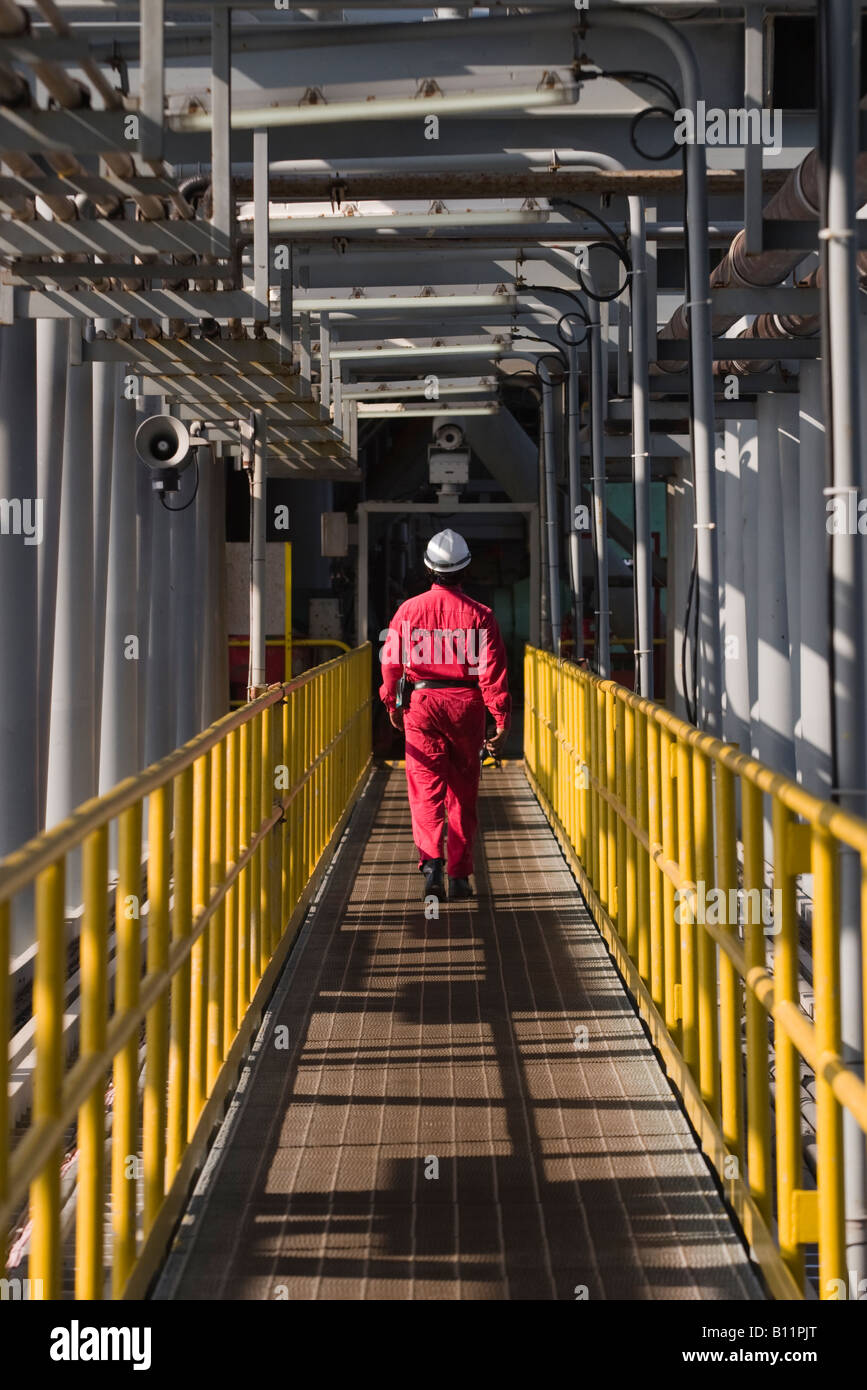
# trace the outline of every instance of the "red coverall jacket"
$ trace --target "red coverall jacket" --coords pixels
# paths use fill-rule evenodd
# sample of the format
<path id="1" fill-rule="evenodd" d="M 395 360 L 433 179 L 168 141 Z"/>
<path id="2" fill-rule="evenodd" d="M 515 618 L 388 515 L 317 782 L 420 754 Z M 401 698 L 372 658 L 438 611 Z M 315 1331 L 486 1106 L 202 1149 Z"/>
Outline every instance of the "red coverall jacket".
<path id="1" fill-rule="evenodd" d="M 447 871 L 451 878 L 468 877 L 472 872 L 472 848 L 477 825 L 476 810 L 486 707 L 500 730 L 509 726 L 511 710 L 504 645 L 493 611 L 458 588 L 434 583 L 429 591 L 404 602 L 391 621 L 381 655 L 383 682 L 379 693 L 388 710 L 394 710 L 398 681 L 405 671 L 411 680 L 477 679 L 478 686 L 413 691 L 404 719 L 407 779 L 414 838 L 421 865 L 424 860 L 443 857 L 443 835 L 448 814 Z"/>

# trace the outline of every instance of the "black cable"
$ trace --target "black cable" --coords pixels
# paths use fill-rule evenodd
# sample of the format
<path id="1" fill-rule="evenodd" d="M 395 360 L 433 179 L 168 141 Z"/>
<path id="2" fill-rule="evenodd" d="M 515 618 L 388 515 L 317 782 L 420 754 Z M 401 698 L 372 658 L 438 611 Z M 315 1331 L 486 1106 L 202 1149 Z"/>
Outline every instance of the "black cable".
<path id="1" fill-rule="evenodd" d="M 161 492 L 159 495 L 162 506 L 169 512 L 176 513 L 186 510 L 195 500 L 199 487 L 199 481 L 200 477 L 199 473 L 198 452 L 196 449 L 195 454 L 195 460 L 196 479 L 193 492 L 188 501 L 181 506 L 177 507 L 173 507 L 169 506 L 165 499 L 165 494 Z"/>
<path id="2" fill-rule="evenodd" d="M 584 279 L 580 268 L 576 268 L 576 276 L 582 292 L 595 302 L 609 302 L 620 297 L 628 288 L 632 271 L 632 262 L 624 239 L 618 235 L 604 218 L 592 209 L 571 199 L 559 197 L 551 201 L 579 211 L 596 221 L 606 232 L 611 240 L 610 242 L 595 241 L 588 245 L 588 252 L 597 248 L 603 248 L 616 255 L 626 269 L 626 281 L 612 293 L 601 294 L 589 289 Z"/>

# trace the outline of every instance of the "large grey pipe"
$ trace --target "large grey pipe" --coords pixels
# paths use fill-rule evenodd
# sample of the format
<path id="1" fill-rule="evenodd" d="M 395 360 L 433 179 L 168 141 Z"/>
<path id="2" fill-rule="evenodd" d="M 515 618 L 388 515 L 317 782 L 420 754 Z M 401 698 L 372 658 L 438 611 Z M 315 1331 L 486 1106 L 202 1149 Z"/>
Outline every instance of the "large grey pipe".
<path id="1" fill-rule="evenodd" d="M 546 363 L 541 359 L 536 366 L 542 389 L 542 452 L 544 471 L 547 540 L 546 553 L 552 650 L 557 656 L 560 652 L 562 623 L 560 600 L 559 553 L 559 512 L 556 482 L 556 453 L 553 390 L 554 386 Z"/>
<path id="2" fill-rule="evenodd" d="M 606 481 L 604 443 L 604 419 L 607 394 L 607 373 L 603 355 L 602 328 L 598 305 L 592 299 L 589 303 L 591 318 L 589 330 L 591 450 L 591 478 L 593 505 L 593 538 L 596 574 L 597 606 L 596 639 L 596 670 L 602 678 L 610 678 L 610 617 L 609 596 Z M 585 271 L 585 280 L 591 290 L 595 288 L 590 274 Z"/>
<path id="3" fill-rule="evenodd" d="M 36 322 L 37 420 L 36 431 L 38 496 L 43 501 L 43 538 L 38 550 L 39 590 L 38 718 L 39 722 L 39 828 L 44 828 L 48 775 L 48 753 L 50 732 L 53 658 L 56 609 L 58 551 L 63 461 L 64 422 L 69 344 L 69 321 L 45 318 Z"/>
<path id="4" fill-rule="evenodd" d="M 860 427 L 858 308 L 856 290 L 858 105 L 858 75 L 860 71 L 860 7 L 849 0 L 825 1 L 824 18 L 828 43 L 825 64 L 829 76 L 827 225 L 821 234 L 825 247 L 825 299 L 829 340 L 825 345 L 830 376 L 831 475 L 833 486 L 856 498 L 864 497 L 865 476 Z M 863 538 L 857 533 L 831 536 L 833 636 L 835 796 L 845 809 L 864 817 L 867 785 L 867 750 L 865 746 L 865 642 L 863 608 Z M 863 1076 L 862 942 L 860 900 L 861 871 L 859 854 L 844 846 L 840 856 L 840 938 L 841 1024 L 844 1061 Z M 856 1283 L 867 1274 L 867 1158 L 863 1135 L 850 1113 L 843 1111 L 847 1269 L 854 1270 Z"/>
<path id="5" fill-rule="evenodd" d="M 566 349 L 569 363 L 567 411 L 568 447 L 569 509 L 569 557 L 570 583 L 573 602 L 574 654 L 576 661 L 584 656 L 583 631 L 583 598 L 581 568 L 581 534 L 577 528 L 577 510 L 581 503 L 580 372 L 579 349 L 578 344 L 569 344 Z"/>

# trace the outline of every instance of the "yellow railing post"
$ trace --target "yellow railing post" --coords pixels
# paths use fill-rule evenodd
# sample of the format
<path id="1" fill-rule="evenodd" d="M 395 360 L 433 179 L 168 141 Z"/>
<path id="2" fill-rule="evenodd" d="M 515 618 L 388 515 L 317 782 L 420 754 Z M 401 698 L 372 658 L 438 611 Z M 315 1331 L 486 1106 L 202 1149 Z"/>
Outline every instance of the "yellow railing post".
<path id="1" fill-rule="evenodd" d="M 239 935 L 238 912 L 238 885 L 236 880 L 229 888 L 226 896 L 223 926 L 224 943 L 223 1018 L 223 1056 L 228 1055 L 240 1021 L 238 1009 L 238 943 Z M 239 812 L 240 730 L 234 728 L 226 739 L 226 755 L 225 860 L 227 871 L 237 863 L 239 855 Z"/>
<path id="2" fill-rule="evenodd" d="M 147 1236 L 159 1212 L 165 1191 L 166 1115 L 166 1087 L 168 1071 L 168 997 L 163 993 L 148 1013 L 146 1024 L 146 1068 L 143 1107 L 143 1147 L 144 1193 L 143 1236 Z M 169 854 L 170 786 L 163 786 L 152 792 L 149 801 L 148 830 L 148 859 L 147 974 L 152 976 L 166 969 L 169 957 Z"/>
<path id="3" fill-rule="evenodd" d="M 120 1298 L 135 1262 L 136 1252 L 136 1205 L 139 1164 L 137 1151 L 138 1111 L 138 1038 L 133 1036 L 115 1056 L 113 1079 L 112 1154 L 112 1227 L 113 1231 L 112 1294 Z M 115 989 L 115 1018 L 122 1018 L 137 1005 L 141 972 L 141 852 L 142 804 L 138 802 L 120 815 L 118 831 L 119 866 L 115 913 L 116 959 Z"/>
<path id="4" fill-rule="evenodd" d="M 746 992 L 747 1132 L 747 1158 L 749 1185 L 753 1197 L 766 1222 L 771 1218 L 770 1126 L 770 1106 L 768 1060 L 768 1028 L 766 1014 L 754 991 L 748 988 Z M 742 833 L 744 848 L 744 951 L 748 982 L 750 971 L 765 968 L 765 941 L 762 922 L 761 899 L 764 886 L 763 825 L 763 800 L 761 791 L 745 779 L 741 779 L 742 810 Z M 755 893 L 759 899 L 759 911 L 755 911 Z"/>
<path id="5" fill-rule="evenodd" d="M 108 829 L 104 826 L 89 833 L 83 847 L 84 912 L 80 940 L 80 1054 L 82 1058 L 101 1055 L 105 1048 L 108 1013 L 107 985 L 108 913 L 106 886 L 108 875 Z M 105 1193 L 105 1085 L 92 1090 L 78 1113 L 78 1181 L 76 1223 L 76 1263 L 75 1298 L 80 1301 L 101 1299 L 104 1293 L 103 1240 Z"/>
<path id="6" fill-rule="evenodd" d="M 39 873 L 36 886 L 37 949 L 33 988 L 33 1009 L 35 1021 L 36 1061 L 33 1096 L 33 1120 L 36 1125 L 54 1120 L 59 1115 L 63 1069 L 63 1028 L 65 972 L 64 913 L 65 864 L 60 860 Z M 28 1273 L 33 1287 L 40 1289 L 43 1300 L 60 1298 L 61 1248 L 60 1213 L 60 1172 L 62 1152 L 59 1146 L 36 1175 L 31 1185 L 30 1205 L 32 1228 Z"/>
<path id="7" fill-rule="evenodd" d="M 723 1137 L 728 1149 L 737 1159 L 740 1172 L 744 1164 L 744 1122 L 741 1023 L 743 1008 L 743 985 L 733 964 L 724 950 L 720 955 L 721 1081 L 721 1116 Z M 738 922 L 732 919 L 728 906 L 737 893 L 737 844 L 734 776 L 728 768 L 718 764 L 716 786 L 716 813 L 717 841 L 716 882 L 725 902 L 724 927 L 727 936 L 736 942 L 738 938 Z"/>
<path id="8" fill-rule="evenodd" d="M 628 953 L 634 961 L 638 962 L 638 847 L 634 832 L 621 821 L 621 829 L 624 842 L 625 864 L 625 929 L 624 934 Z M 625 796 L 626 812 L 631 819 L 636 819 L 639 810 L 637 793 L 636 762 L 635 753 L 636 713 L 632 706 L 621 706 L 623 718 L 623 746 L 622 757 L 624 786 L 621 790 L 621 797 Z"/>
<path id="9" fill-rule="evenodd" d="M 224 969 L 225 965 L 225 908 L 221 903 L 211 918 L 206 934 L 208 941 L 207 1035 L 206 1056 L 206 1097 L 212 1092 L 224 1058 L 223 1044 Z M 225 741 L 220 741 L 210 752 L 210 804 L 209 871 L 208 902 L 225 878 Z"/>
<path id="10" fill-rule="evenodd" d="M 702 921 L 697 921 L 695 929 L 697 955 L 699 1079 L 702 1097 L 716 1124 L 720 1121 L 720 1070 L 718 1030 L 717 947 Z M 714 875 L 713 804 L 710 766 L 707 758 L 697 748 L 693 753 L 693 824 L 695 877 L 697 882 L 704 885 L 705 901 L 712 890 Z"/>
<path id="11" fill-rule="evenodd" d="M 187 1141 L 189 1101 L 191 971 L 189 957 L 175 976 L 171 987 L 166 1180 L 170 1185 L 179 1167 Z M 192 923 L 193 769 L 187 768 L 174 779 L 173 812 L 173 877 L 172 940 L 173 946 L 189 937 Z"/>
<path id="12" fill-rule="evenodd" d="M 794 1211 L 794 1192 L 801 1187 L 802 1153 L 801 1148 L 800 1065 L 797 1051 L 782 1028 L 775 1040 L 775 1088 L 777 1207 L 780 1252 L 799 1285 L 803 1284 L 804 1264 Z M 774 1002 L 798 1003 L 798 940 L 795 889 L 793 817 L 785 806 L 776 799 L 773 804 L 774 882 L 776 905 L 774 916 Z M 801 871 L 809 872 L 809 863 Z"/>
<path id="13" fill-rule="evenodd" d="M 245 1016 L 251 995 L 250 947 L 251 938 L 252 888 L 252 870 L 249 862 L 242 871 L 237 882 L 238 985 L 237 1006 L 239 1019 Z M 250 756 L 252 725 L 246 721 L 239 731 L 239 857 L 248 850 L 251 842 L 252 805 L 251 800 L 251 760 Z"/>
<path id="14" fill-rule="evenodd" d="M 813 950 L 816 1040 L 819 1057 L 841 1051 L 840 980 L 838 922 L 837 850 L 833 841 L 821 828 L 813 827 L 811 860 L 814 885 L 813 914 Z M 848 1290 L 844 1228 L 844 1210 L 843 1129 L 841 1108 L 820 1065 L 815 1075 L 820 1298 L 828 1300 L 834 1281 L 843 1280 Z"/>
<path id="15" fill-rule="evenodd" d="M 648 903 L 649 925 L 650 977 L 651 996 L 655 1005 L 662 1013 L 665 1009 L 664 938 L 664 909 L 665 881 L 654 860 L 650 856 L 648 867 Z M 660 729 L 652 715 L 647 715 L 646 724 L 648 820 L 648 836 L 651 847 L 661 846 L 663 837 L 662 822 L 662 800 L 660 782 Z"/>
<path id="16" fill-rule="evenodd" d="M 696 942 L 699 929 L 697 922 L 698 903 L 691 888 L 685 888 L 680 894 L 680 933 L 681 1049 L 685 1060 L 694 1076 L 698 1079 L 698 995 Z M 682 738 L 676 740 L 677 772 L 678 860 L 683 878 L 690 885 L 695 883 L 695 858 L 693 836 L 692 749 Z"/>
<path id="17" fill-rule="evenodd" d="M 678 1042 L 680 1037 L 678 994 L 678 966 L 679 960 L 678 929 L 675 917 L 675 887 L 667 873 L 663 878 L 663 950 L 664 972 L 664 1003 L 665 1023 L 673 1038 Z M 675 769 L 673 765 L 676 745 L 669 731 L 663 728 L 660 732 L 660 770 L 662 845 L 665 861 L 675 864 L 677 856 L 677 810 Z"/>
<path id="18" fill-rule="evenodd" d="M 191 958 L 190 1054 L 189 1072 L 188 1140 L 192 1138 L 206 1097 L 207 1056 L 207 1030 L 208 932 L 198 937 L 192 949 Z M 209 897 L 209 845 L 210 810 L 209 789 L 210 755 L 204 754 L 196 760 L 193 769 L 193 842 L 192 885 L 193 919 L 197 919 L 205 910 Z"/>

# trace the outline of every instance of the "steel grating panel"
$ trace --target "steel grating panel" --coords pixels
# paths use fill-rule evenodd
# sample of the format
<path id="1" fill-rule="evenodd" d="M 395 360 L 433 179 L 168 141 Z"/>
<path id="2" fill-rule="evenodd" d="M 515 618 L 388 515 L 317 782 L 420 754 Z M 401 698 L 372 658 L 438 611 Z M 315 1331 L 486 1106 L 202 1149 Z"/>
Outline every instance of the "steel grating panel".
<path id="1" fill-rule="evenodd" d="M 377 770 L 356 813 L 258 1039 L 256 1052 L 192 1201 L 156 1296 L 190 1299 L 576 1299 L 584 1288 L 589 1299 L 759 1299 L 763 1295 L 710 1173 L 519 765 L 484 773 L 476 901 L 440 908 L 439 920 L 424 920 L 402 770 Z M 587 1050 L 576 1050 L 576 1027 L 586 1027 Z M 279 1026 L 288 1047 L 276 1047 Z"/>

